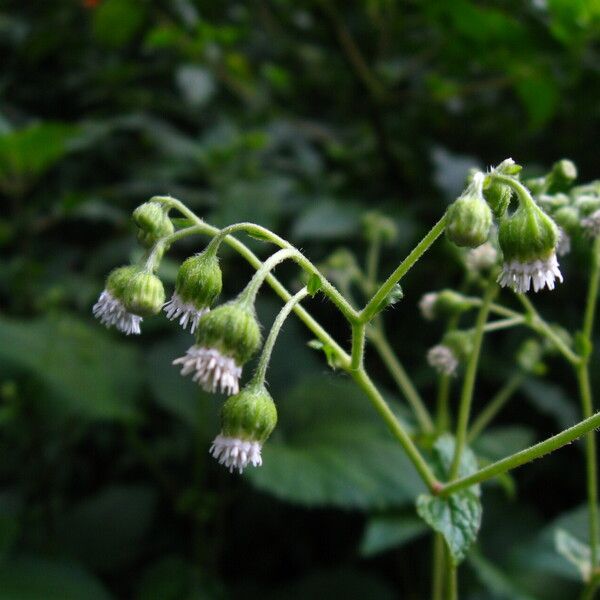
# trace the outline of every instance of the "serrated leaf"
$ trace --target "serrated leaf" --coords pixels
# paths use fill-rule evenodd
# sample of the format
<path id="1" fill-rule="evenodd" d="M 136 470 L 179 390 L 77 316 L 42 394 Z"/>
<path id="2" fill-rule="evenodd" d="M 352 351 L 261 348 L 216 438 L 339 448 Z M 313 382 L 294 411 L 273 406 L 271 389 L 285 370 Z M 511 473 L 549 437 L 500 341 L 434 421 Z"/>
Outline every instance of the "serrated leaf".
<path id="1" fill-rule="evenodd" d="M 554 539 L 556 551 L 577 568 L 584 582 L 589 581 L 592 570 L 591 559 L 591 550 L 589 545 L 583 543 L 567 531 L 563 529 L 556 529 Z"/>
<path id="2" fill-rule="evenodd" d="M 308 293 L 312 296 L 319 292 L 322 286 L 322 282 L 321 278 L 318 274 L 314 273 L 310 275 L 307 283 L 307 287 Z"/>
<path id="3" fill-rule="evenodd" d="M 399 547 L 419 537 L 427 532 L 427 527 L 422 520 L 412 514 L 408 515 L 384 515 L 372 517 L 368 522 L 360 546 L 360 553 L 366 557 L 370 557 L 382 552 Z"/>
<path id="4" fill-rule="evenodd" d="M 467 551 L 476 539 L 481 524 L 482 512 L 482 507 L 480 499 L 481 490 L 479 485 L 474 485 L 464 490 L 460 490 L 446 498 L 434 497 L 427 494 L 420 495 L 417 501 L 417 512 L 430 527 L 443 535 L 450 552 L 450 557 L 454 564 L 458 565 L 466 556 Z M 433 447 L 434 459 L 434 469 L 439 477 L 443 480 L 448 478 L 454 454 L 455 440 L 450 434 L 444 434 L 437 439 Z M 477 460 L 473 452 L 469 448 L 465 448 L 462 454 L 457 477 L 465 477 L 477 471 L 478 467 Z"/>
<path id="5" fill-rule="evenodd" d="M 422 482 L 402 449 L 391 436 L 363 394 L 350 382 L 331 377 L 315 377 L 304 381 L 283 398 L 278 406 L 279 424 L 273 436 L 263 448 L 263 464 L 260 469 L 251 469 L 244 473 L 255 486 L 282 499 L 308 506 L 334 506 L 359 509 L 384 509 L 409 505 L 424 489 Z M 392 399 L 391 406 L 397 408 Z"/>

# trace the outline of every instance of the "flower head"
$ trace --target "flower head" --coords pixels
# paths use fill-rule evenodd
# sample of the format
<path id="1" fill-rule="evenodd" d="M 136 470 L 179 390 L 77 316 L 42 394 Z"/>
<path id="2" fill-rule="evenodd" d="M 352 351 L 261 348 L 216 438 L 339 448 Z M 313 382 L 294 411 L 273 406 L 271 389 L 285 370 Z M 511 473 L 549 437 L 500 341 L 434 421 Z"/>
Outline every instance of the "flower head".
<path id="1" fill-rule="evenodd" d="M 106 282 L 106 286 L 92 310 L 95 317 L 99 319 L 107 328 L 115 327 L 120 331 L 128 335 L 141 333 L 140 325 L 144 317 L 158 312 L 164 301 L 164 292 L 161 281 L 151 273 L 134 266 L 125 266 L 113 270 L 109 275 Z"/>
<path id="2" fill-rule="evenodd" d="M 193 373 L 192 377 L 205 391 L 237 394 L 243 365 L 255 354 L 261 343 L 260 327 L 252 310 L 238 302 L 234 301 L 223 305 L 204 315 L 199 322 L 195 344 L 187 350 L 186 355 L 175 360 L 173 364 L 182 366 L 181 374 L 185 376 Z"/>
<path id="3" fill-rule="evenodd" d="M 435 307 L 438 299 L 438 293 L 434 292 L 430 292 L 423 295 L 420 300 L 418 306 L 421 313 L 423 317 L 427 320 L 434 320 L 436 317 Z"/>
<path id="4" fill-rule="evenodd" d="M 215 437 L 209 452 L 222 464 L 232 472 L 236 468 L 241 474 L 248 465 L 256 467 L 262 464 L 261 450 L 263 444 L 270 435 L 277 424 L 277 412 L 274 401 L 263 385 L 255 385 L 251 384 L 239 393 L 228 398 L 223 407 L 221 416 L 222 422 L 222 429 L 220 434 Z"/>
<path id="5" fill-rule="evenodd" d="M 474 249 L 468 250 L 464 258 L 465 265 L 469 271 L 476 272 L 484 271 L 494 266 L 498 259 L 498 252 L 492 243 L 487 242 Z"/>
<path id="6" fill-rule="evenodd" d="M 581 220 L 581 225 L 587 234 L 592 237 L 598 237 L 600 234 L 600 210 L 596 210 L 587 217 Z"/>
<path id="7" fill-rule="evenodd" d="M 175 290 L 169 302 L 164 305 L 165 313 L 170 320 L 178 319 L 181 326 L 185 329 L 190 325 L 190 332 L 194 333 L 202 316 L 207 313 L 222 289 L 222 276 L 217 257 L 214 253 L 206 251 L 202 253 L 189 258 L 182 264 L 178 272 Z"/>
<path id="8" fill-rule="evenodd" d="M 459 361 L 451 348 L 443 344 L 439 344 L 432 347 L 427 354 L 427 360 L 430 365 L 437 370 L 440 374 L 451 375 L 455 374 L 459 364 Z"/>
<path id="9" fill-rule="evenodd" d="M 152 201 L 144 203 L 136 208 L 133 213 L 132 218 L 138 229 L 137 232 L 138 241 L 145 247 L 150 248 L 160 239 L 174 233 L 174 227 L 172 222 L 168 215 L 168 207 L 158 202 Z"/>
<path id="10" fill-rule="evenodd" d="M 550 290 L 554 289 L 556 280 L 563 281 L 556 256 L 559 234 L 556 223 L 532 202 L 530 205 L 521 205 L 512 215 L 505 218 L 501 223 L 499 229 L 499 243 L 504 256 L 503 269 L 498 279 L 498 283 L 504 287 L 510 287 L 517 292 L 523 293 L 529 291 L 532 286 L 535 292 L 546 287 Z"/>

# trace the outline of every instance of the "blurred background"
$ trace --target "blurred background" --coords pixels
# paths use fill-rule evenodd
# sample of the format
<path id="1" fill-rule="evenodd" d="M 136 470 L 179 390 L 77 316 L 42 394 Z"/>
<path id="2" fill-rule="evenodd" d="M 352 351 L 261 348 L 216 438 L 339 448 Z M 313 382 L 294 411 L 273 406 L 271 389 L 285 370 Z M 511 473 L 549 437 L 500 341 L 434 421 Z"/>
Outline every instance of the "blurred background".
<path id="1" fill-rule="evenodd" d="M 281 422 L 264 452 L 264 467 L 233 477 L 208 456 L 209 442 L 218 431 L 221 399 L 203 394 L 169 365 L 193 340 L 163 318 L 146 319 L 142 337 L 128 340 L 99 326 L 90 310 L 110 269 L 140 256 L 130 219 L 131 210 L 154 194 L 176 195 L 215 226 L 248 219 L 277 230 L 319 263 L 346 247 L 362 265 L 367 247 L 362 226 L 364 213 L 375 208 L 394 219 L 400 235 L 385 251 L 380 273 L 388 273 L 458 194 L 470 166 L 487 167 L 511 155 L 534 176 L 565 156 L 576 161 L 583 182 L 598 176 L 600 8 L 595 0 L 480 1 L 298 0 L 201 1 L 197 0 L 65 0 L 29 2 L 3 0 L 0 9 L 0 598 L 9 600 L 261 598 L 428 598 L 431 539 L 414 512 L 414 498 L 422 489 L 416 475 L 367 402 L 346 378 L 329 370 L 321 354 L 307 346 L 311 334 L 292 318 L 285 326 L 268 375 L 279 408 Z M 572 598 L 578 588 L 576 571 L 553 551 L 552 532 L 558 523 L 585 539 L 584 468 L 578 443 L 486 487 L 482 538 L 460 572 L 465 598 Z M 579 420 L 571 373 L 552 359 L 545 378 L 530 377 L 476 449 L 481 460 L 496 460 Z M 405 299 L 386 313 L 391 343 L 431 404 L 437 382 L 423 355 L 441 336 L 441 324 L 423 324 L 415 308 L 422 293 L 460 283 L 461 267 L 443 240 L 404 282 Z M 536 296 L 542 313 L 574 328 L 580 320 L 587 254 L 577 248 L 561 265 L 567 281 L 556 293 Z M 525 333 L 498 333 L 485 356 L 475 402 L 477 411 L 516 368 L 513 356 Z M 252 272 L 242 259 L 224 251 L 225 299 L 239 292 Z M 399 414 L 410 424 L 410 414 L 372 350 L 367 365 Z M 318 298 L 306 304 L 343 344 L 350 338 L 345 325 L 328 303 Z M 170 290 L 180 261 L 203 246 L 204 239 L 174 247 L 160 270 Z M 281 303 L 265 288 L 258 307 L 266 328 Z M 292 287 L 298 284 L 298 271 L 282 266 L 277 273 Z M 340 286 L 353 287 L 348 271 L 332 271 Z M 252 249 L 264 257 L 266 246 L 251 240 Z"/>

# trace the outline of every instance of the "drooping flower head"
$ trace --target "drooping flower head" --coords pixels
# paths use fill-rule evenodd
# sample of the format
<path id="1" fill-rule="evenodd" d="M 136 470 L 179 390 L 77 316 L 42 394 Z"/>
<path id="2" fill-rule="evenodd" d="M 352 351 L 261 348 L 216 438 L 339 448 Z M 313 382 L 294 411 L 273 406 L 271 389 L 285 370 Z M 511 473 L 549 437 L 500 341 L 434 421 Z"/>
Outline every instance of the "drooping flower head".
<path id="1" fill-rule="evenodd" d="M 222 427 L 220 434 L 214 439 L 210 449 L 211 455 L 232 472 L 237 469 L 241 474 L 248 465 L 256 467 L 262 464 L 261 450 L 264 443 L 271 434 L 277 423 L 277 412 L 275 404 L 271 396 L 263 385 L 251 384 L 240 392 L 228 398 L 223 407 L 221 415 Z"/>
<path id="2" fill-rule="evenodd" d="M 125 266 L 113 270 L 108 276 L 105 288 L 93 308 L 93 313 L 107 328 L 114 327 L 127 335 L 141 333 L 140 325 L 144 317 L 157 314 L 160 310 L 164 302 L 164 289 L 161 280 L 150 272 L 136 266 Z"/>
<path id="3" fill-rule="evenodd" d="M 150 201 L 144 203 L 136 208 L 132 214 L 132 218 L 137 227 L 137 236 L 138 240 L 144 247 L 149 248 L 153 246 L 158 240 L 167 236 L 174 232 L 174 226 L 168 215 L 168 206 L 162 204 L 154 201 Z"/>
<path id="4" fill-rule="evenodd" d="M 202 316 L 209 311 L 212 305 L 221 292 L 222 286 L 222 275 L 217 255 L 213 252 L 205 251 L 185 260 L 179 269 L 177 276 L 175 290 L 169 302 L 165 304 L 164 309 L 167 317 L 171 320 L 178 319 L 181 326 L 185 329 L 190 325 L 190 332 L 194 333 Z"/>
<path id="5" fill-rule="evenodd" d="M 446 235 L 455 245 L 474 248 L 486 242 L 488 238 L 492 224 L 492 212 L 483 195 L 483 189 L 484 173 L 476 172 L 472 181 L 460 197 L 449 206 L 446 215 Z"/>
<path id="6" fill-rule="evenodd" d="M 253 307 L 249 307 L 244 303 L 234 300 L 205 314 L 199 321 L 195 344 L 187 350 L 186 355 L 175 360 L 173 364 L 182 366 L 181 374 L 185 376 L 191 374 L 193 379 L 206 391 L 236 394 L 239 390 L 239 382 L 244 364 L 254 355 L 261 345 L 261 332 Z"/>
<path id="7" fill-rule="evenodd" d="M 443 316 L 449 317 L 460 313 L 470 309 L 473 305 L 461 294 L 449 289 L 445 289 L 438 292 L 431 292 L 423 295 L 419 303 L 419 308 L 424 318 L 430 320 Z"/>
<path id="8" fill-rule="evenodd" d="M 521 293 L 528 292 L 532 286 L 535 292 L 545 288 L 554 289 L 556 280 L 563 281 L 556 255 L 559 238 L 558 228 L 552 219 L 532 202 L 527 204 L 521 204 L 512 215 L 506 217 L 501 221 L 499 229 L 499 242 L 503 255 L 503 269 L 498 280 L 500 285 Z"/>

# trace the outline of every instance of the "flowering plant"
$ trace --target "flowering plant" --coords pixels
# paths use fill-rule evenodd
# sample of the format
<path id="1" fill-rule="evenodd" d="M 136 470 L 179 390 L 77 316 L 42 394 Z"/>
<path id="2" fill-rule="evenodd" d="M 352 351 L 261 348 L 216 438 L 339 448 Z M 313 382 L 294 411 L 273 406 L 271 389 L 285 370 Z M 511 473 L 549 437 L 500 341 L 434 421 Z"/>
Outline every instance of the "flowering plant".
<path id="1" fill-rule="evenodd" d="M 584 585 L 582 598 L 592 598 L 600 582 L 596 446 L 594 430 L 600 426 L 600 414 L 594 414 L 589 374 L 594 320 L 600 280 L 600 184 L 575 185 L 577 172 L 571 161 L 559 161 L 545 177 L 522 181 L 521 167 L 509 158 L 487 172 L 473 171 L 462 194 L 384 282 L 378 283 L 377 268 L 381 242 L 395 238 L 394 224 L 376 212 L 365 216 L 365 231 L 371 244 L 365 272 L 341 255 L 325 269 L 320 269 L 291 244 L 264 227 L 251 223 L 239 223 L 220 229 L 207 224 L 178 199 L 156 196 L 133 212 L 139 241 L 147 250 L 139 264 L 114 269 L 92 312 L 103 324 L 128 334 L 140 334 L 142 320 L 162 311 L 196 336 L 192 346 L 172 363 L 207 391 L 229 395 L 222 408 L 222 428 L 207 451 L 232 472 L 262 466 L 262 449 L 277 424 L 276 404 L 266 388 L 267 369 L 280 329 L 292 310 L 316 338 L 310 345 L 323 351 L 330 366 L 346 374 L 362 390 L 416 469 L 427 491 L 416 498 L 416 512 L 434 532 L 432 598 L 458 598 L 457 569 L 477 538 L 482 519 L 481 485 L 585 435 L 588 514 L 588 540 L 576 540 L 563 531 L 557 531 L 557 550 L 580 569 Z M 510 380 L 473 420 L 471 416 L 478 367 L 485 336 L 519 326 L 531 332 L 518 357 L 521 372 L 537 372 L 547 354 L 559 355 L 573 370 L 581 399 L 581 421 L 539 443 L 483 466 L 469 447 L 507 403 L 520 384 L 520 375 Z M 385 340 L 385 309 L 403 299 L 400 281 L 443 233 L 460 249 L 465 275 L 461 289 L 429 292 L 418 305 L 425 320 L 446 319 L 446 332 L 426 356 L 439 376 L 439 392 L 434 410 L 424 400 Z M 588 290 L 581 329 L 573 335 L 543 319 L 527 294 L 553 290 L 564 278 L 558 261 L 568 254 L 572 242 L 583 245 L 592 256 Z M 389 368 L 412 411 L 417 427 L 413 433 L 392 410 L 365 368 L 364 359 L 368 341 Z M 163 256 L 175 242 L 196 234 L 213 237 L 203 252 L 187 259 L 180 267 L 173 296 L 166 304 L 163 286 L 156 273 Z M 223 285 L 218 253 L 223 242 L 233 248 L 257 270 L 238 297 L 214 307 Z M 350 349 L 346 350 L 299 303 L 318 293 L 328 298 L 349 324 L 352 333 Z M 254 308 L 257 295 L 266 281 L 285 303 L 264 341 Z M 274 268 L 285 260 L 293 260 L 304 273 L 305 284 L 293 295 L 271 274 Z M 240 232 L 280 248 L 263 262 L 234 235 Z M 342 275 L 358 271 L 367 302 L 358 310 Z M 451 385 L 463 373 L 456 415 L 450 409 Z M 243 384 L 243 368 L 263 347 L 253 375 Z M 474 323 L 467 327 L 464 321 L 474 312 Z M 337 286 L 325 276 L 329 269 Z"/>

